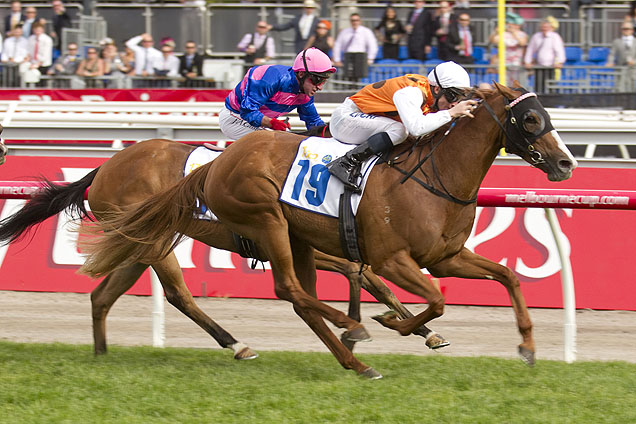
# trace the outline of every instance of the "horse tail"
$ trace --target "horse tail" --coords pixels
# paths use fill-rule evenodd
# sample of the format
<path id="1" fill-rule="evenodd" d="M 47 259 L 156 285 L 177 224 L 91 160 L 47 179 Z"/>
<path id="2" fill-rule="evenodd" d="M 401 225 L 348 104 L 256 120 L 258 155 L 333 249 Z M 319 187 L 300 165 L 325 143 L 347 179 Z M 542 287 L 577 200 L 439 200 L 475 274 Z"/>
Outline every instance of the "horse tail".
<path id="1" fill-rule="evenodd" d="M 99 169 L 97 168 L 78 181 L 66 184 L 57 184 L 45 179 L 42 188 L 38 190 L 22 208 L 14 214 L 0 221 L 0 245 L 5 245 L 23 238 L 36 226 L 40 224 L 46 219 L 67 209 L 71 216 L 78 219 L 87 218 L 92 219 L 86 209 L 84 203 L 86 191 L 93 181 Z"/>
<path id="2" fill-rule="evenodd" d="M 201 225 L 194 217 L 199 208 L 197 199 L 204 199 L 204 187 L 210 163 L 200 167 L 169 189 L 138 203 L 136 208 L 118 212 L 112 212 L 94 226 L 85 226 L 81 232 L 87 236 L 80 243 L 81 251 L 88 254 L 84 264 L 77 272 L 96 278 L 106 275 L 117 269 L 136 263 L 154 263 L 166 257 L 194 226 Z"/>

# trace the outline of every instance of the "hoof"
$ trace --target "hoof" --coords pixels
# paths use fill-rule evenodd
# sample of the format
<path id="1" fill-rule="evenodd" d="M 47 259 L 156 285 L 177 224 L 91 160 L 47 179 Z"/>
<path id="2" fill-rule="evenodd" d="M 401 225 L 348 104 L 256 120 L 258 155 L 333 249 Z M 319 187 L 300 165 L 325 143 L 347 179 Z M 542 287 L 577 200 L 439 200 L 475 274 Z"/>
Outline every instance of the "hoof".
<path id="1" fill-rule="evenodd" d="M 249 360 L 257 358 L 259 355 L 248 347 L 246 347 L 235 353 L 234 358 L 234 359 L 239 360 Z"/>
<path id="2" fill-rule="evenodd" d="M 535 365 L 535 352 L 532 351 L 520 345 L 518 350 L 522 360 L 529 366 L 532 367 Z"/>
<path id="3" fill-rule="evenodd" d="M 354 341 L 352 341 L 345 337 L 346 333 L 346 332 L 341 335 L 341 341 L 346 348 L 350 351 L 353 352 L 354 347 L 356 342 Z"/>
<path id="4" fill-rule="evenodd" d="M 374 380 L 383 378 L 383 376 L 373 368 L 369 367 L 361 373 L 359 375 L 363 377 L 367 378 L 371 380 Z"/>
<path id="5" fill-rule="evenodd" d="M 388 326 L 387 325 L 386 323 L 390 321 L 394 321 L 398 320 L 398 316 L 397 312 L 393 311 L 388 311 L 384 313 L 379 315 L 373 316 L 372 318 L 384 326 Z"/>
<path id="6" fill-rule="evenodd" d="M 352 342 L 368 342 L 372 340 L 372 338 L 363 326 L 362 326 L 346 331 L 341 335 L 341 340 L 346 340 Z"/>
<path id="7" fill-rule="evenodd" d="M 450 342 L 448 341 L 438 333 L 433 332 L 426 340 L 426 346 L 433 350 L 442 348 L 450 345 Z"/>

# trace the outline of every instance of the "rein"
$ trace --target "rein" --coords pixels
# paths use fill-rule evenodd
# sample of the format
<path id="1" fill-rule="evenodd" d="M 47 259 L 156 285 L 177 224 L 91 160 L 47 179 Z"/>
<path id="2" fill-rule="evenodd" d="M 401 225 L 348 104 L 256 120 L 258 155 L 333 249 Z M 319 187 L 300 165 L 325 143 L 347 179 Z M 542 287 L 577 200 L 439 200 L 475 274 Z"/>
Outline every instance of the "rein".
<path id="1" fill-rule="evenodd" d="M 554 129 L 550 122 L 549 117 L 538 101 L 535 93 L 528 92 L 519 87 L 516 91 L 521 91 L 522 95 L 511 101 L 504 97 L 508 103 L 505 107 L 508 113 L 503 125 L 490 105 L 485 100 L 481 101 L 487 110 L 503 132 L 506 142 L 506 152 L 514 153 L 508 146 L 527 151 L 532 167 L 545 163 L 541 153 L 535 149 L 533 142 L 546 133 Z M 396 161 L 405 151 L 401 153 L 391 160 L 386 161 L 387 165 L 395 169 L 405 176 L 399 181 L 401 185 L 410 178 L 434 194 L 452 202 L 465 206 L 476 203 L 477 197 L 467 200 L 461 199 L 451 194 L 442 181 L 434 161 L 433 153 L 445 139 L 456 124 L 458 118 L 455 118 L 440 139 L 432 146 L 430 151 L 408 172 L 398 167 Z M 427 175 L 421 168 L 430 157 L 434 176 L 442 190 L 436 188 L 428 182 L 423 181 L 414 175 L 418 169 L 429 179 Z M 523 127 L 523 122 L 530 113 L 539 119 L 538 128 L 532 132 Z M 520 137 L 511 137 L 512 128 L 516 131 Z M 530 99 L 521 107 L 516 107 L 526 99 Z M 413 151 L 417 143 L 408 150 Z"/>
<path id="2" fill-rule="evenodd" d="M 452 202 L 465 206 L 476 203 L 477 197 L 469 200 L 464 200 L 457 197 L 450 193 L 443 183 L 440 176 L 434 161 L 433 153 L 445 139 L 454 127 L 458 118 L 456 118 L 438 141 L 432 146 L 430 151 L 408 172 L 398 167 L 396 161 L 404 152 L 400 154 L 393 159 L 386 162 L 388 166 L 395 169 L 405 176 L 400 180 L 400 184 L 404 184 L 410 178 L 434 194 Z M 413 175 L 418 169 L 428 178 L 428 177 L 421 168 L 422 166 L 430 157 L 435 178 L 441 186 L 443 190 L 439 190 L 432 185 Z M 415 146 L 414 146 L 408 150 L 412 150 Z"/>

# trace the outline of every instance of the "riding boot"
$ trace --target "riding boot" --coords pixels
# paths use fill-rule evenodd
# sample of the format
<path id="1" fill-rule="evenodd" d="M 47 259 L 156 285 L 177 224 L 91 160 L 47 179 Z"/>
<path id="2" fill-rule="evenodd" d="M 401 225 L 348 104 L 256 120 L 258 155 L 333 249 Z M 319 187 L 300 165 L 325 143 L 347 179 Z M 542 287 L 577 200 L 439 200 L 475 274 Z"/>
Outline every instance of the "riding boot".
<path id="1" fill-rule="evenodd" d="M 364 142 L 345 154 L 345 155 L 329 163 L 327 166 L 329 172 L 344 183 L 345 187 L 349 188 L 358 194 L 361 190 L 358 180 L 363 162 L 373 156 L 388 151 L 393 145 L 389 136 L 386 132 L 381 132 L 373 135 Z"/>

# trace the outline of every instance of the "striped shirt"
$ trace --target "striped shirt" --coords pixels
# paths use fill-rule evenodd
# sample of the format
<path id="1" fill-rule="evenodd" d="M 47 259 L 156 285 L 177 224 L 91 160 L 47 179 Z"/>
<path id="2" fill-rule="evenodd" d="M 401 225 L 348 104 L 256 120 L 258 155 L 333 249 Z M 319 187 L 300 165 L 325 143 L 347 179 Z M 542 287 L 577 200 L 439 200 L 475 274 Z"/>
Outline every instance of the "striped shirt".
<path id="1" fill-rule="evenodd" d="M 280 65 L 264 65 L 251 68 L 240 83 L 230 92 L 225 101 L 225 106 L 230 110 L 240 115 L 242 119 L 256 127 L 260 127 L 263 116 L 275 118 L 288 113 L 297 108 L 300 119 L 304 121 L 308 129 L 312 127 L 325 124 L 317 113 L 314 103 L 314 99 L 300 92 L 300 88 L 294 72 L 291 67 Z"/>

